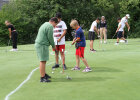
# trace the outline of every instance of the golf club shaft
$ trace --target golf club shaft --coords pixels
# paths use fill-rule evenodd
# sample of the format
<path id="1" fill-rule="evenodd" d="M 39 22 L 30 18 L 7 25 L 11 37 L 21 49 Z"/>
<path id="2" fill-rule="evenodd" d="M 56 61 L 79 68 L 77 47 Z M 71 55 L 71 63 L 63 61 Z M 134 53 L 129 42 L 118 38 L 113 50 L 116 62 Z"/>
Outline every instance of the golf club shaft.
<path id="1" fill-rule="evenodd" d="M 116 35 L 116 33 L 115 33 L 112 38 L 113 40 Z"/>
<path id="2" fill-rule="evenodd" d="M 8 46 L 9 48 L 10 44 L 11 39 L 9 39 L 8 42 L 6 51 L 8 51 Z"/>

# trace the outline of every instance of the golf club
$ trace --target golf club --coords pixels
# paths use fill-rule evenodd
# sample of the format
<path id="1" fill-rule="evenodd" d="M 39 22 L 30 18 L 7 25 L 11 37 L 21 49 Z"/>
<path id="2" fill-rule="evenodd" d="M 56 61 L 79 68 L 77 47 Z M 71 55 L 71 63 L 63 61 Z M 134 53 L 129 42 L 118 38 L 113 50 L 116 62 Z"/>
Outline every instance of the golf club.
<path id="1" fill-rule="evenodd" d="M 64 65 L 63 68 L 63 73 L 61 70 L 62 74 L 66 75 L 66 79 L 71 80 L 73 78 L 69 77 L 69 75 L 68 74 L 64 72 Z M 63 59 L 65 59 L 60 57 L 61 59 L 60 58 L 61 62 L 62 63 L 63 63 Z M 64 49 L 62 49 L 62 51 L 65 55 Z"/>
<path id="2" fill-rule="evenodd" d="M 112 38 L 113 40 L 116 35 L 116 33 L 115 33 Z"/>
<path id="3" fill-rule="evenodd" d="M 11 39 L 9 39 L 8 42 L 6 49 L 6 52 L 8 52 L 8 48 L 10 45 Z"/>
<path id="4" fill-rule="evenodd" d="M 59 72 L 65 75 L 66 75 L 66 79 L 71 80 L 73 78 L 69 77 L 69 75 L 68 74 L 64 72 L 64 65 L 63 67 L 63 71 L 61 71 Z M 65 58 L 61 58 L 60 54 L 59 57 L 60 65 L 64 64 L 63 63 L 63 59 Z M 60 52 L 57 50 L 55 50 L 55 53 L 58 54 Z M 63 50 L 62 48 L 62 53 L 63 51 L 65 55 L 65 53 L 64 48 Z M 52 73 L 53 74 L 54 74 L 54 70 L 56 69 L 51 69 L 53 70 Z M 58 42 L 57 40 L 57 44 L 58 46 Z M 71 46 L 70 45 L 70 47 L 71 47 Z"/>

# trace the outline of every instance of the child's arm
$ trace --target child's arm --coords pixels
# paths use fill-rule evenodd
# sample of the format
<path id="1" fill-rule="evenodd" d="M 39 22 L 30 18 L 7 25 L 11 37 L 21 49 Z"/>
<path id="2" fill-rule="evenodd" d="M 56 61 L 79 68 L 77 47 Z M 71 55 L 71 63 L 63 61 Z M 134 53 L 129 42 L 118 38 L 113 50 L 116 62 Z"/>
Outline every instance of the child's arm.
<path id="1" fill-rule="evenodd" d="M 9 32 L 9 36 L 11 40 L 11 28 L 8 28 Z"/>
<path id="2" fill-rule="evenodd" d="M 50 43 L 50 44 L 54 50 L 55 48 L 55 47 L 53 35 L 53 27 L 52 27 L 48 29 L 48 39 Z"/>
<path id="3" fill-rule="evenodd" d="M 99 37 L 99 31 L 98 31 L 96 26 L 95 25 L 94 30 L 98 35 Z"/>
<path id="4" fill-rule="evenodd" d="M 121 26 L 120 24 L 116 31 L 116 34 L 118 32 L 121 27 Z"/>
<path id="5" fill-rule="evenodd" d="M 127 21 L 126 23 L 125 23 L 128 29 L 129 32 L 130 29 L 130 27 Z"/>
<path id="6" fill-rule="evenodd" d="M 76 44 L 74 43 L 80 41 L 80 38 L 74 38 L 72 44 L 72 45 Z"/>
<path id="7" fill-rule="evenodd" d="M 56 41 L 60 42 L 62 38 L 66 35 L 67 31 L 66 28 L 63 33 L 59 39 Z"/>

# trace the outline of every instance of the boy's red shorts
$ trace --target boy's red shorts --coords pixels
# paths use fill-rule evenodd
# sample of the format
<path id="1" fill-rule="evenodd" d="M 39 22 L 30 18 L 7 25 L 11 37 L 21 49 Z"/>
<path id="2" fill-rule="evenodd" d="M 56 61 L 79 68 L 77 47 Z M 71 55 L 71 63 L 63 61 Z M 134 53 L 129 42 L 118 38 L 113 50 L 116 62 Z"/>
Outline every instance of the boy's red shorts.
<path id="1" fill-rule="evenodd" d="M 57 51 L 64 52 L 65 50 L 65 45 L 56 45 L 56 49 Z"/>
<path id="2" fill-rule="evenodd" d="M 76 49 L 76 51 L 75 55 L 77 55 L 84 58 L 84 51 L 85 47 L 78 47 L 80 48 Z"/>

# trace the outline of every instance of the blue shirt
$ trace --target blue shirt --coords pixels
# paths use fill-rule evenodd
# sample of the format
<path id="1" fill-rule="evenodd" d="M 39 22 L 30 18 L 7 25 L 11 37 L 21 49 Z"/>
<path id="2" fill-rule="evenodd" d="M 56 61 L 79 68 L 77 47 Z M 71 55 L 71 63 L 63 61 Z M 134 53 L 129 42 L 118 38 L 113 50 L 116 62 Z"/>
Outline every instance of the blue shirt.
<path id="1" fill-rule="evenodd" d="M 81 41 L 77 42 L 80 47 L 85 47 L 86 46 L 86 42 L 85 38 L 84 33 L 81 27 L 79 27 L 76 31 L 76 39 L 79 38 L 80 40 Z"/>

